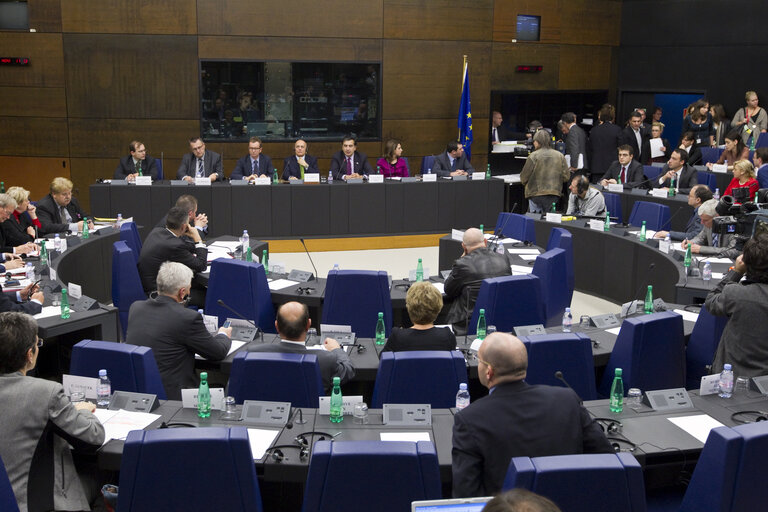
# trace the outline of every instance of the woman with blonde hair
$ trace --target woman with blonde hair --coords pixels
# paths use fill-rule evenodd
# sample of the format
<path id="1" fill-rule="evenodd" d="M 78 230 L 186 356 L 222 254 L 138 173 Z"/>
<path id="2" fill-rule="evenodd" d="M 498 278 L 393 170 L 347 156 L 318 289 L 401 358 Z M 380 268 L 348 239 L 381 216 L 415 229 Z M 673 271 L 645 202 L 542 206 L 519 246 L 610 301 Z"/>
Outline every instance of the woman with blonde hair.
<path id="1" fill-rule="evenodd" d="M 765 133 L 768 129 L 768 115 L 764 109 L 758 106 L 758 97 L 755 91 L 746 91 L 745 96 L 746 106 L 737 111 L 732 121 L 731 126 L 734 130 L 739 130 L 741 138 L 745 145 L 750 146 L 750 139 L 754 137 L 754 143 L 756 143 L 760 133 Z"/>
<path id="2" fill-rule="evenodd" d="M 755 177 L 756 175 L 753 164 L 748 160 L 744 159 L 736 162 L 733 167 L 733 173 L 734 177 L 726 189 L 723 195 L 729 195 L 734 197 L 734 202 L 738 204 L 749 201 L 754 200 L 759 189 L 759 183 Z M 739 192 L 738 189 L 748 189 L 748 192 Z"/>
<path id="3" fill-rule="evenodd" d="M 0 224 L 0 229 L 2 229 L 7 245 L 15 246 L 22 245 L 35 240 L 37 236 L 38 230 L 42 227 L 39 219 L 37 218 L 36 207 L 30 203 L 29 198 L 30 192 L 22 187 L 15 186 L 8 189 L 7 194 L 16 201 L 17 205 L 8 219 Z"/>
<path id="4" fill-rule="evenodd" d="M 406 297 L 406 306 L 410 319 L 413 323 L 413 327 L 402 329 L 394 329 L 382 351 L 448 350 L 456 350 L 456 338 L 450 328 L 439 328 L 434 326 L 434 322 L 443 307 L 442 293 L 430 282 L 422 281 L 414 284 L 409 288 Z"/>

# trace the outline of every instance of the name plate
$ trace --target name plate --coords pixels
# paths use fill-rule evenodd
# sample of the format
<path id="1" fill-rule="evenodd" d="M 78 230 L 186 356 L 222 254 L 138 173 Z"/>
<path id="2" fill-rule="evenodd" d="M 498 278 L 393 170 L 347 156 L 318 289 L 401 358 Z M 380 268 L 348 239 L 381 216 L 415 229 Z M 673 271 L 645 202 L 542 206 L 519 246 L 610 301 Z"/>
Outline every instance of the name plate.
<path id="1" fill-rule="evenodd" d="M 478 352 L 480 347 L 485 339 L 476 338 L 476 339 L 472 341 L 470 348 L 471 351 Z"/>
<path id="2" fill-rule="evenodd" d="M 254 179 L 252 183 L 255 185 L 264 186 L 264 185 L 268 186 L 271 185 L 271 178 L 267 177 L 258 177 Z"/>
<path id="3" fill-rule="evenodd" d="M 73 283 L 69 282 L 68 285 L 67 290 L 69 295 L 71 299 L 78 299 L 82 297 L 82 290 L 80 285 Z"/>
<path id="4" fill-rule="evenodd" d="M 558 213 L 553 213 L 549 212 L 551 213 L 546 213 L 546 221 L 549 222 L 558 223 L 562 223 L 562 214 Z"/>
<path id="5" fill-rule="evenodd" d="M 125 180 L 111 180 L 110 183 L 111 185 L 118 186 L 124 186 L 128 184 L 129 183 Z"/>
<path id="6" fill-rule="evenodd" d="M 362 394 L 358 396 L 342 396 L 343 402 L 342 411 L 343 415 L 353 415 L 354 405 L 358 403 L 362 403 L 363 399 Z M 330 396 L 319 396 L 319 403 L 318 414 L 328 416 L 330 415 Z"/>
<path id="7" fill-rule="evenodd" d="M 55 282 L 57 279 L 57 275 L 55 269 L 51 267 L 49 267 L 50 275 L 49 273 L 50 280 Z M 62 245 L 63 248 L 61 252 L 66 249 L 66 246 Z"/>
<path id="8" fill-rule="evenodd" d="M 717 173 L 726 173 L 727 171 L 727 164 L 713 164 L 712 168 L 712 172 Z"/>
<path id="9" fill-rule="evenodd" d="M 191 408 L 196 409 L 198 401 L 198 388 L 181 389 L 183 408 Z M 224 397 L 224 388 L 210 388 L 211 404 L 211 409 L 221 410 Z"/>
<path id="10" fill-rule="evenodd" d="M 471 176 L 473 181 L 476 180 L 484 180 L 485 178 L 485 172 L 473 172 Z"/>
<path id="11" fill-rule="evenodd" d="M 302 185 L 306 182 L 304 180 L 300 179 L 290 179 L 289 182 L 292 185 Z"/>
<path id="12" fill-rule="evenodd" d="M 613 192 L 622 193 L 624 190 L 623 184 L 608 184 L 608 188 L 607 186 L 608 191 Z"/>
<path id="13" fill-rule="evenodd" d="M 671 243 L 663 239 L 659 241 L 659 249 L 662 253 L 669 254 Z"/>
<path id="14" fill-rule="evenodd" d="M 463 241 L 464 230 L 451 229 L 451 239 L 457 241 Z"/>
<path id="15" fill-rule="evenodd" d="M 422 177 L 422 181 L 425 182 L 436 182 L 437 180 L 437 175 L 433 173 L 428 173 L 430 174 L 423 174 Z"/>
<path id="16" fill-rule="evenodd" d="M 455 175 L 457 176 L 452 176 L 453 181 L 465 181 L 468 179 L 467 175 Z"/>
<path id="17" fill-rule="evenodd" d="M 380 184 L 384 183 L 384 176 L 380 174 L 372 174 L 368 176 L 368 182 L 371 183 L 375 183 Z"/>
<path id="18" fill-rule="evenodd" d="M 209 186 L 211 185 L 211 181 L 209 177 L 195 177 L 194 184 L 197 186 Z"/>
<path id="19" fill-rule="evenodd" d="M 137 176 L 135 180 L 135 184 L 138 186 L 151 186 L 152 184 L 152 180 L 151 176 Z"/>
<path id="20" fill-rule="evenodd" d="M 320 174 L 318 173 L 305 173 L 304 175 L 304 179 L 305 183 L 319 183 L 320 181 Z"/>
<path id="21" fill-rule="evenodd" d="M 415 177 L 403 177 L 401 180 L 402 183 L 414 183 L 419 181 L 419 179 Z"/>
<path id="22" fill-rule="evenodd" d="M 189 184 L 189 182 L 185 180 L 181 179 L 183 180 L 171 180 L 171 186 L 188 186 Z"/>
<path id="23" fill-rule="evenodd" d="M 604 221 L 596 219 L 590 219 L 588 223 L 589 229 L 599 231 L 603 231 L 604 229 Z"/>
<path id="24" fill-rule="evenodd" d="M 345 180 L 346 183 L 351 184 L 361 184 L 363 183 L 363 179 L 361 178 L 349 178 Z"/>
<path id="25" fill-rule="evenodd" d="M 62 377 L 62 385 L 67 396 L 70 396 L 73 390 L 73 386 L 75 387 L 79 386 L 84 393 L 86 399 L 97 399 L 97 388 L 99 379 L 95 378 L 79 376 L 64 374 Z"/>
<path id="26" fill-rule="evenodd" d="M 651 189 L 650 194 L 651 196 L 659 198 L 666 198 L 668 195 L 668 191 L 663 189 Z"/>
<path id="27" fill-rule="evenodd" d="M 719 393 L 719 374 L 713 375 L 701 376 L 700 391 L 700 396 L 702 396 Z"/>

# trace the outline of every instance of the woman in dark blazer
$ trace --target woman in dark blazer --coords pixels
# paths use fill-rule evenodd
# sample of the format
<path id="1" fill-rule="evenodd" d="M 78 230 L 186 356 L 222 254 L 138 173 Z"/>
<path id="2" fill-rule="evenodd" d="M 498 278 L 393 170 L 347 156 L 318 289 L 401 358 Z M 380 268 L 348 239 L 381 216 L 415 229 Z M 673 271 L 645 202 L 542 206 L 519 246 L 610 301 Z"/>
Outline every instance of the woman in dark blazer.
<path id="1" fill-rule="evenodd" d="M 406 296 L 406 307 L 413 326 L 405 329 L 394 329 L 382 351 L 456 350 L 456 338 L 450 328 L 436 328 L 433 323 L 443 306 L 442 294 L 429 282 L 423 281 L 414 283 L 409 289 Z"/>
<path id="2" fill-rule="evenodd" d="M 16 186 L 8 189 L 7 194 L 13 198 L 17 204 L 16 208 L 8 219 L 0 225 L 0 229 L 2 229 L 5 239 L 10 246 L 19 246 L 35 240 L 38 231 L 41 227 L 41 223 L 37 217 L 36 211 L 36 207 L 29 202 L 29 191 L 21 187 Z"/>

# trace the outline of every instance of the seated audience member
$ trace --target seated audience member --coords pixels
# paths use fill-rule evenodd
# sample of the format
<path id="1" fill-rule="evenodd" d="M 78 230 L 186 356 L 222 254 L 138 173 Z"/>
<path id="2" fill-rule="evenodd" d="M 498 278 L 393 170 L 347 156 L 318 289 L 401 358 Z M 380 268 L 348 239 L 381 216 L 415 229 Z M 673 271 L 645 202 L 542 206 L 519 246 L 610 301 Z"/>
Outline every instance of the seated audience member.
<path id="1" fill-rule="evenodd" d="M 489 395 L 474 402 L 454 415 L 452 459 L 453 497 L 487 496 L 500 492 L 511 457 L 522 456 L 534 457 L 588 453 L 610 453 L 614 451 L 600 428 L 581 404 L 580 399 L 572 389 L 540 385 L 528 385 L 525 381 L 528 363 L 526 348 L 520 340 L 511 334 L 497 332 L 489 335 L 480 346 L 478 353 L 478 376 L 481 384 L 489 389 Z"/>
<path id="2" fill-rule="evenodd" d="M 311 350 L 306 348 L 307 333 L 311 325 L 307 305 L 296 302 L 288 302 L 278 308 L 275 325 L 280 339 L 280 343 L 258 344 L 250 344 L 247 350 L 255 352 L 266 352 L 312 354 L 316 355 L 320 370 L 323 384 L 326 394 L 331 390 L 333 377 L 339 377 L 342 384 L 352 379 L 355 374 L 354 366 L 343 349 L 336 340 L 326 337 L 323 343 L 324 350 Z"/>
<path id="3" fill-rule="evenodd" d="M 666 165 L 662 169 L 660 173 L 653 182 L 654 188 L 662 188 L 668 190 L 674 178 L 674 187 L 678 193 L 688 193 L 692 187 L 698 184 L 698 172 L 693 168 L 687 164 L 688 154 L 683 150 L 678 148 L 673 150 Z"/>
<path id="4" fill-rule="evenodd" d="M 26 253 L 37 249 L 36 245 L 30 242 L 14 247 L 10 246 L 5 239 L 6 223 L 11 222 L 10 218 L 17 202 L 8 194 L 0 194 L 0 232 L 0 247 L 4 264 L 0 266 L 2 272 L 24 266 L 24 262 L 17 254 Z M 23 312 L 33 315 L 41 312 L 45 296 L 36 284 L 30 284 L 21 290 L 13 292 L 3 292 L 0 287 L 0 312 L 14 311 Z"/>
<path id="5" fill-rule="evenodd" d="M 335 180 L 359 179 L 365 175 L 372 174 L 373 170 L 364 153 L 357 151 L 356 140 L 352 135 L 346 135 L 342 141 L 342 150 L 333 154 L 329 172 Z"/>
<path id="6" fill-rule="evenodd" d="M 414 284 L 409 288 L 406 297 L 406 307 L 413 326 L 409 328 L 394 328 L 382 351 L 412 351 L 435 350 L 456 350 L 456 338 L 452 331 L 448 328 L 435 327 L 434 322 L 443 307 L 442 295 L 435 286 L 428 282 L 422 281 Z"/>
<path id="7" fill-rule="evenodd" d="M 3 411 L 3 419 L 0 423 L 0 452 L 18 505 L 20 510 L 91 510 L 90 501 L 96 496 L 88 496 L 84 490 L 92 486 L 84 485 L 72 459 L 71 446 L 95 451 L 104 443 L 105 431 L 98 418 L 92 414 L 96 409 L 94 403 L 84 402 L 71 403 L 60 383 L 49 380 L 32 377 L 26 374 L 35 367 L 42 341 L 37 335 L 38 326 L 34 318 L 24 313 L 0 313 L 0 405 Z M 48 485 L 31 486 L 31 482 L 43 483 L 47 481 Z"/>
<path id="8" fill-rule="evenodd" d="M 690 166 L 701 165 L 702 159 L 701 149 L 695 145 L 695 139 L 692 132 L 686 132 L 682 134 L 679 148 L 684 150 L 689 154 L 688 163 Z"/>
<path id="9" fill-rule="evenodd" d="M 37 247 L 34 243 L 28 242 L 16 247 L 9 244 L 5 237 L 4 230 L 0 228 L 0 260 L 4 263 L 0 265 L 0 272 L 5 272 L 8 270 L 19 268 L 24 266 L 24 262 L 21 258 L 20 254 L 36 251 Z M 16 201 L 7 194 L 0 194 L 0 225 L 9 219 L 16 207 Z"/>
<path id="10" fill-rule="evenodd" d="M 486 504 L 482 511 L 485 512 L 561 512 L 561 509 L 553 502 L 547 498 L 522 488 L 516 488 L 497 495 Z"/>
<path id="11" fill-rule="evenodd" d="M 446 146 L 445 152 L 435 156 L 432 172 L 438 175 L 438 177 L 456 176 L 458 175 L 465 176 L 474 172 L 474 169 L 465 155 L 463 145 L 455 141 L 451 141 Z"/>
<path id="12" fill-rule="evenodd" d="M 745 146 L 741 139 L 737 131 L 732 131 L 725 137 L 725 149 L 715 164 L 726 164 L 728 170 L 733 170 L 734 163 L 740 160 L 749 160 L 749 148 Z M 709 162 L 705 165 L 711 170 L 713 166 L 713 163 Z"/>
<path id="13" fill-rule="evenodd" d="M 753 158 L 754 167 L 756 170 L 756 178 L 759 184 L 759 189 L 768 188 L 768 147 L 762 147 L 755 150 Z"/>
<path id="14" fill-rule="evenodd" d="M 745 145 L 749 145 L 751 137 L 759 137 L 759 134 L 768 131 L 768 115 L 765 110 L 758 105 L 759 101 L 756 92 L 752 91 L 748 91 L 744 94 L 747 105 L 736 112 L 731 124 L 732 128 L 738 132 L 742 141 Z"/>
<path id="15" fill-rule="evenodd" d="M 461 257 L 454 261 L 451 272 L 445 281 L 446 302 L 440 315 L 441 319 L 440 323 L 452 323 L 456 334 L 463 334 L 466 330 L 467 323 L 472 313 L 482 280 L 487 278 L 511 275 L 510 263 L 506 254 L 502 255 L 488 249 L 486 240 L 483 233 L 478 228 L 469 228 L 464 232 L 462 246 L 464 251 Z"/>
<path id="16" fill-rule="evenodd" d="M 189 213 L 189 222 L 190 226 L 194 226 L 200 233 L 203 238 L 207 235 L 208 229 L 208 218 L 206 214 L 197 212 L 198 204 L 197 200 L 194 195 L 184 194 L 177 199 L 174 206 L 182 208 Z M 166 226 L 167 218 L 167 213 L 155 227 L 158 228 L 163 228 Z"/>
<path id="17" fill-rule="evenodd" d="M 239 159 L 230 177 L 231 180 L 245 180 L 252 182 L 258 177 L 272 177 L 273 173 L 273 167 L 271 159 L 269 156 L 261 154 L 262 150 L 262 142 L 260 138 L 256 137 L 251 137 L 248 144 L 248 150 L 249 154 Z"/>
<path id="18" fill-rule="evenodd" d="M 385 178 L 396 177 L 409 177 L 410 175 L 406 160 L 402 158 L 403 149 L 400 141 L 393 139 L 389 139 L 385 145 L 385 154 L 377 162 L 378 168 Z"/>
<path id="19" fill-rule="evenodd" d="M 36 206 L 32 205 L 29 199 L 29 191 L 21 187 L 14 186 L 8 189 L 7 194 L 16 201 L 16 206 L 9 218 L 0 224 L 7 244 L 13 246 L 21 246 L 29 243 L 33 243 L 38 236 L 37 235 L 42 226 L 36 212 Z"/>
<path id="20" fill-rule="evenodd" d="M 671 241 L 681 241 L 687 239 L 693 239 L 703 228 L 699 214 L 699 207 L 705 202 L 713 198 L 713 194 L 709 187 L 702 184 L 698 184 L 693 187 L 688 194 L 688 204 L 694 208 L 694 214 L 688 221 L 684 231 L 658 231 L 654 234 L 654 238 L 664 238 L 669 234 Z"/>
<path id="21" fill-rule="evenodd" d="M 77 233 L 82 231 L 83 221 L 87 216 L 78 203 L 72 196 L 73 183 L 68 179 L 61 177 L 57 177 L 50 183 L 50 193 L 37 202 L 37 213 L 42 226 L 42 234 L 48 234 L 66 232 Z M 89 218 L 88 223 L 89 229 L 93 229 L 93 222 Z"/>
<path id="22" fill-rule="evenodd" d="M 713 223 L 713 219 L 719 215 L 716 210 L 718 201 L 714 199 L 710 199 L 702 204 L 698 210 L 702 225 L 702 230 L 693 238 L 689 240 L 685 239 L 681 244 L 682 249 L 686 249 L 690 243 L 692 254 L 701 254 L 707 256 L 718 256 L 728 258 L 734 258 L 741 252 L 736 248 L 737 240 L 734 234 L 720 234 L 712 232 Z"/>
<path id="23" fill-rule="evenodd" d="M 198 177 L 208 177 L 211 182 L 219 181 L 223 181 L 224 176 L 221 155 L 212 151 L 206 151 L 206 145 L 199 136 L 191 137 L 189 141 L 190 152 L 185 154 L 179 167 L 176 174 L 176 179 L 192 182 Z"/>
<path id="24" fill-rule="evenodd" d="M 294 155 L 288 157 L 284 159 L 284 168 L 282 176 L 282 180 L 291 180 L 304 179 L 304 173 L 319 173 L 318 161 L 316 157 L 312 156 L 307 153 L 308 146 L 305 140 L 299 139 L 294 146 Z"/>
<path id="25" fill-rule="evenodd" d="M 534 150 L 528 157 L 520 174 L 521 182 L 525 188 L 524 194 L 529 203 L 529 211 L 536 213 L 547 212 L 551 210 L 551 205 L 558 202 L 562 193 L 564 183 L 568 182 L 571 176 L 565 158 L 561 152 L 551 148 L 551 139 L 548 132 L 541 130 L 533 136 L 533 144 Z"/>
<path id="26" fill-rule="evenodd" d="M 669 158 L 673 149 L 670 145 L 668 140 L 662 137 L 664 126 L 664 124 L 659 122 L 654 122 L 651 127 L 651 140 L 655 139 L 659 139 L 662 141 L 660 150 L 665 154 L 655 157 L 651 157 L 651 163 L 665 163 Z"/>
<path id="27" fill-rule="evenodd" d="M 195 373 L 195 354 L 200 354 L 203 358 L 218 362 L 226 356 L 231 346 L 231 327 L 221 327 L 215 337 L 209 333 L 200 314 L 196 311 L 186 307 L 191 288 L 193 273 L 187 266 L 176 262 L 166 261 L 160 267 L 156 277 L 157 295 L 143 301 L 138 301 L 131 305 L 127 326 L 126 343 L 136 345 L 150 347 L 154 355 L 168 400 L 181 400 L 181 389 L 198 387 L 199 383 Z"/>
<path id="28" fill-rule="evenodd" d="M 735 204 L 740 204 L 744 202 L 751 201 L 756 197 L 757 192 L 760 188 L 759 183 L 755 178 L 755 169 L 752 163 L 747 160 L 739 160 L 733 166 L 733 178 L 726 189 L 723 194 L 733 196 Z M 739 189 L 748 189 L 748 191 L 739 191 Z"/>
<path id="29" fill-rule="evenodd" d="M 747 241 L 742 255 L 738 256 L 733 267 L 707 296 L 705 306 L 712 315 L 729 317 L 716 351 L 712 368 L 713 373 L 721 372 L 725 363 L 730 363 L 736 377 L 754 377 L 768 374 L 768 322 L 763 321 L 768 315 L 768 235 L 760 234 Z M 741 280 L 746 273 L 746 280 Z"/>
<path id="30" fill-rule="evenodd" d="M 731 130 L 731 121 L 726 117 L 724 107 L 720 104 L 715 104 L 711 106 L 714 135 L 714 146 L 720 146 L 725 144 L 725 137 Z"/>
<path id="31" fill-rule="evenodd" d="M 601 192 L 594 188 L 590 187 L 589 179 L 582 175 L 573 176 L 569 187 L 570 193 L 566 215 L 585 216 L 595 216 L 604 215 L 606 209 L 604 197 Z"/>
<path id="32" fill-rule="evenodd" d="M 165 261 L 174 261 L 184 264 L 194 272 L 203 272 L 207 267 L 207 250 L 201 239 L 200 232 L 189 225 L 189 213 L 185 208 L 174 206 L 167 215 L 166 227 L 153 229 L 144 242 L 138 261 L 138 268 L 144 290 L 148 293 L 156 289 L 156 279 L 159 268 Z"/>
<path id="33" fill-rule="evenodd" d="M 121 158 L 113 174 L 113 179 L 120 179 L 130 181 L 134 181 L 137 176 L 151 176 L 153 181 L 158 179 L 158 170 L 156 160 L 152 157 L 147 155 L 145 146 L 142 142 L 134 140 L 129 145 L 129 155 Z"/>
<path id="34" fill-rule="evenodd" d="M 634 150 L 630 145 L 626 144 L 618 147 L 618 159 L 611 164 L 605 173 L 600 183 L 604 188 L 611 184 L 623 184 L 630 188 L 650 188 L 649 184 L 644 175 L 642 164 L 633 158 Z"/>

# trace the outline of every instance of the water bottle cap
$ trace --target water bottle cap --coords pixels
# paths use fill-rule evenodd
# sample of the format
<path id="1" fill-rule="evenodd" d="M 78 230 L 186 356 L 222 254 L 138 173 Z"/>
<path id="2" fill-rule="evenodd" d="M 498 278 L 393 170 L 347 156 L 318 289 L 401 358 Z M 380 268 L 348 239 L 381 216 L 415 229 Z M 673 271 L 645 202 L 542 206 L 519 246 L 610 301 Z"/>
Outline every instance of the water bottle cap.
<path id="1" fill-rule="evenodd" d="M 204 310 L 202 309 L 198 309 L 198 313 L 203 314 L 204 314 Z"/>
<path id="2" fill-rule="evenodd" d="M 107 375 L 107 370 L 105 369 L 100 369 L 98 373 L 99 373 L 99 377 L 106 377 Z"/>
<path id="3" fill-rule="evenodd" d="M 338 377 L 333 377 L 333 385 L 335 386 L 340 385 L 340 378 Z"/>
<path id="4" fill-rule="evenodd" d="M 484 314 L 485 313 L 485 309 L 481 308 L 480 310 L 480 314 Z"/>
<path id="5" fill-rule="evenodd" d="M 381 318 L 379 319 L 383 318 L 383 312 L 379 312 L 378 314 L 378 318 Z"/>
<path id="6" fill-rule="evenodd" d="M 732 366 L 733 365 L 725 363 L 727 364 L 724 364 L 724 370 L 728 370 L 728 371 L 732 370 Z"/>
<path id="7" fill-rule="evenodd" d="M 421 263 L 422 262 L 422 258 L 418 258 L 418 262 Z"/>
<path id="8" fill-rule="evenodd" d="M 621 368 L 616 368 L 615 371 L 615 376 L 618 377 L 622 376 L 623 371 L 622 370 Z"/>
<path id="9" fill-rule="evenodd" d="M 467 383 L 460 383 L 459 389 L 462 390 L 467 390 Z"/>
<path id="10" fill-rule="evenodd" d="M 208 374 L 207 376 L 207 372 L 201 372 L 200 377 L 203 380 L 207 380 Z"/>
<path id="11" fill-rule="evenodd" d="M 566 307 L 565 310 L 566 312 L 570 313 L 571 311 L 570 307 Z"/>
<path id="12" fill-rule="evenodd" d="M 249 232 L 247 230 L 243 230 L 243 234 L 247 234 Z"/>

